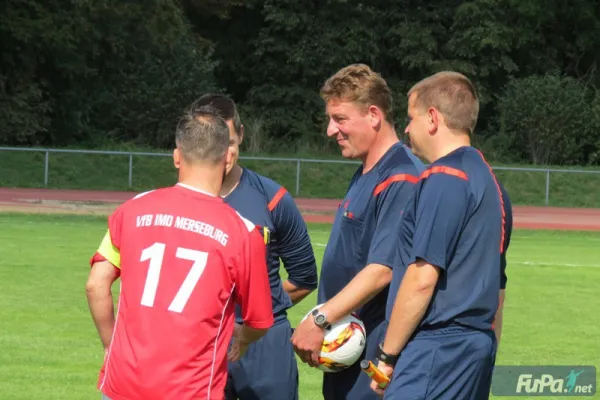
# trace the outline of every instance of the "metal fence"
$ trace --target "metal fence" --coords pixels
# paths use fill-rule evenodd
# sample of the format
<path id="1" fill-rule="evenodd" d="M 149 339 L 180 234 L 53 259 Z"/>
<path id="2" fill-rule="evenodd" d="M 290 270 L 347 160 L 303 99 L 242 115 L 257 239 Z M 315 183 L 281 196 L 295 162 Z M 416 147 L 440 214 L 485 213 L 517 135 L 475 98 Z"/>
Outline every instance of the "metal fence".
<path id="1" fill-rule="evenodd" d="M 32 148 L 0 147 L 0 151 L 36 152 L 44 154 L 44 165 L 43 180 L 44 186 L 48 186 L 49 175 L 50 171 L 50 155 L 54 153 L 88 154 L 105 155 L 115 155 L 128 157 L 128 183 L 129 189 L 133 187 L 133 156 L 160 157 L 172 157 L 172 153 L 133 152 L 121 151 L 89 150 L 58 149 L 46 148 Z M 295 194 L 298 195 L 300 191 L 300 180 L 301 164 L 306 163 L 353 164 L 357 165 L 361 163 L 355 161 L 316 159 L 292 158 L 260 157 L 246 157 L 242 156 L 239 160 L 255 160 L 271 162 L 291 162 L 295 163 Z M 588 170 L 545 168 L 511 167 L 496 167 L 492 166 L 494 170 L 530 172 L 545 173 L 545 204 L 549 204 L 550 186 L 550 177 L 551 173 L 592 174 L 600 175 L 600 170 Z"/>

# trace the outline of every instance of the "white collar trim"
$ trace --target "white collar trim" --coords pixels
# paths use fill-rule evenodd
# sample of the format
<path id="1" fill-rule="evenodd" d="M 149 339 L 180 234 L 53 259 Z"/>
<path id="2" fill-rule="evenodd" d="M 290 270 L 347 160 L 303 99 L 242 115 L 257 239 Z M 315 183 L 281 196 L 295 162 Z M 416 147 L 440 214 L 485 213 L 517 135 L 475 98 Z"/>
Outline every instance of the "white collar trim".
<path id="1" fill-rule="evenodd" d="M 204 194 L 211 197 L 217 197 L 216 195 L 209 193 L 205 191 L 191 186 L 180 182 L 178 182 L 177 185 L 196 192 Z"/>

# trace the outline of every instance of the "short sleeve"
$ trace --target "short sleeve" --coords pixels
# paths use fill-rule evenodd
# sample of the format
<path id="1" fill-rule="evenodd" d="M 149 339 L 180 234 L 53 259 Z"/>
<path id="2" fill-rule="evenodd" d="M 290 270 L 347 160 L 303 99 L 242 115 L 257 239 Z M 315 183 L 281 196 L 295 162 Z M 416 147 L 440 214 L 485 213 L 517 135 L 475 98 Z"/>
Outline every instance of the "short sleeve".
<path id="1" fill-rule="evenodd" d="M 408 263 L 409 265 L 421 259 L 446 271 L 451 256 L 465 222 L 469 205 L 468 182 L 462 178 L 442 173 L 437 173 L 430 176 L 423 184 L 420 190 L 418 202 L 416 209 L 415 230 L 413 238 L 411 258 Z"/>
<path id="2" fill-rule="evenodd" d="M 318 277 L 316 262 L 314 252 L 311 244 L 306 225 L 299 210 L 290 194 L 286 192 L 272 212 L 274 226 L 278 236 L 279 242 L 278 252 L 283 263 L 284 268 L 288 274 L 288 280 L 296 287 L 307 289 L 313 289 L 317 287 Z"/>
<path id="3" fill-rule="evenodd" d="M 273 325 L 273 316 L 272 309 L 271 294 L 266 263 L 266 247 L 262 235 L 255 229 L 253 229 L 240 249 L 236 267 L 235 296 L 236 300 L 240 306 L 244 324 L 257 329 L 266 329 Z"/>
<path id="4" fill-rule="evenodd" d="M 121 267 L 120 251 L 121 245 L 122 219 L 123 221 L 122 213 L 122 209 L 118 208 L 108 219 L 108 228 L 96 252 L 90 260 L 90 264 L 92 265 L 97 262 L 102 261 L 107 261 L 117 268 Z"/>
<path id="5" fill-rule="evenodd" d="M 395 179 L 380 192 L 377 188 L 374 193 L 377 198 L 377 209 L 376 213 L 377 225 L 371 243 L 367 260 L 367 264 L 379 264 L 387 266 L 391 268 L 399 262 L 398 241 L 398 234 L 404 209 L 413 195 L 418 178 L 414 176 L 405 174 L 391 176 Z"/>

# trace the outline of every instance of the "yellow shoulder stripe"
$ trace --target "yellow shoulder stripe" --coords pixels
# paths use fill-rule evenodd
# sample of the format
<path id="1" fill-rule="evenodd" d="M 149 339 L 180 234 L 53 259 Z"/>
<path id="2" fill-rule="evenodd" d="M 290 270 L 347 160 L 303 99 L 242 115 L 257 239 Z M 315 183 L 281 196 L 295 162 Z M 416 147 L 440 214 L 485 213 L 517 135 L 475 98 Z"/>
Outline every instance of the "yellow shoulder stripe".
<path id="1" fill-rule="evenodd" d="M 116 267 L 120 269 L 120 253 L 119 249 L 114 246 L 112 242 L 109 229 L 107 231 L 98 249 L 98 253 L 104 257 L 112 264 Z"/>
<path id="2" fill-rule="evenodd" d="M 264 242 L 266 245 L 270 243 L 270 231 L 268 227 L 264 227 L 262 228 L 263 232 L 263 236 Z"/>

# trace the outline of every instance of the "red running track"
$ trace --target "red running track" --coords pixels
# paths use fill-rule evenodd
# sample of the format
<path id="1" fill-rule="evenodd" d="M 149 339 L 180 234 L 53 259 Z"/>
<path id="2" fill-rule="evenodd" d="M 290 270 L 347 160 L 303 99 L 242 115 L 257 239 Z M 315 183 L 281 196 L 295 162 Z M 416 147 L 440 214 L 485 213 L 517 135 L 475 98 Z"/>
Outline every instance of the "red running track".
<path id="1" fill-rule="evenodd" d="M 0 209 L 36 212 L 63 212 L 70 207 L 75 207 L 79 205 L 100 205 L 113 207 L 131 198 L 138 193 L 130 192 L 36 189 L 24 189 L 0 188 Z M 564 208 L 550 207 L 513 206 L 514 228 L 519 229 L 583 230 L 588 231 L 600 231 L 600 209 Z M 331 223 L 339 201 L 334 199 L 310 199 L 298 198 L 296 201 L 307 222 Z"/>

